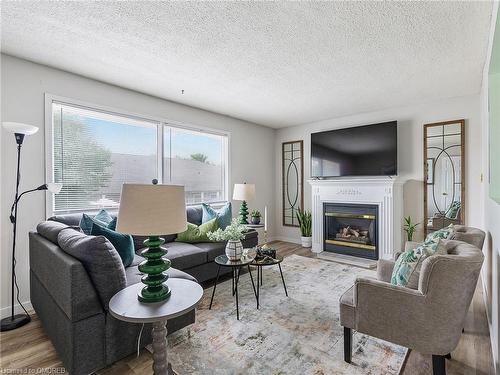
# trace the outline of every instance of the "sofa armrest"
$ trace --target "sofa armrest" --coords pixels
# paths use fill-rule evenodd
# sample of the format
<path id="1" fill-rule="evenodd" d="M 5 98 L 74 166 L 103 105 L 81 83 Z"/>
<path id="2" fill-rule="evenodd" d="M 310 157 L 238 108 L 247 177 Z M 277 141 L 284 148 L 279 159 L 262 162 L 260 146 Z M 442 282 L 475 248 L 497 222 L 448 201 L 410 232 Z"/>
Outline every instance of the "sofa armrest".
<path id="1" fill-rule="evenodd" d="M 87 272 L 80 261 L 67 254 L 58 246 L 37 233 L 29 232 L 29 256 L 30 268 L 32 272 L 32 277 L 36 277 L 42 286 L 50 293 L 53 302 L 64 312 L 68 319 L 74 322 L 103 312 L 97 293 Z"/>
<path id="2" fill-rule="evenodd" d="M 390 260 L 380 259 L 377 263 L 377 279 L 381 281 L 388 282 L 388 284 L 391 280 L 393 269 L 394 269 L 395 261 Z"/>
<path id="3" fill-rule="evenodd" d="M 414 339 L 414 335 L 421 331 L 423 326 L 428 326 L 428 316 L 425 301 L 425 297 L 420 291 L 394 285 L 378 280 L 366 278 L 358 278 L 355 283 L 354 292 L 354 301 L 356 312 L 356 329 L 361 332 L 389 341 L 406 346 L 410 346 L 410 342 Z"/>
<path id="4" fill-rule="evenodd" d="M 244 248 L 250 248 L 254 247 L 258 245 L 258 232 L 252 229 L 244 233 L 244 237 L 241 241 Z"/>

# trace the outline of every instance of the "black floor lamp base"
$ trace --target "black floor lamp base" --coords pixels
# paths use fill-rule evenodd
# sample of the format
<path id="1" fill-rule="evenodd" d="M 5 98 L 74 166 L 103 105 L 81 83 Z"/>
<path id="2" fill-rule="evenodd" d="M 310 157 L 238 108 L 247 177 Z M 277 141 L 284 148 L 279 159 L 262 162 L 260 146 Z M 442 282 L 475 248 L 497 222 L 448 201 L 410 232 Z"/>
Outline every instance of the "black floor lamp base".
<path id="1" fill-rule="evenodd" d="M 31 319 L 29 315 L 23 314 L 17 314 L 12 317 L 8 317 L 1 320 L 1 327 L 0 331 L 2 332 L 12 330 L 20 327 L 25 325 L 31 321 Z"/>

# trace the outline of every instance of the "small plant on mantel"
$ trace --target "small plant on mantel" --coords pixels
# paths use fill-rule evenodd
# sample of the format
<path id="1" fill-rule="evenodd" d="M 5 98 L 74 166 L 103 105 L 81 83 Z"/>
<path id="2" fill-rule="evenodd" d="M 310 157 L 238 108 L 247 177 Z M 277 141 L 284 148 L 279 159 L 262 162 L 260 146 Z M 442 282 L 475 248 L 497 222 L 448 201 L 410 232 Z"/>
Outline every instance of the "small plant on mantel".
<path id="1" fill-rule="evenodd" d="M 299 208 L 296 215 L 299 223 L 301 234 L 301 241 L 303 247 L 312 247 L 312 215 L 310 211 L 304 211 Z"/>
<path id="2" fill-rule="evenodd" d="M 404 230 L 407 234 L 407 239 L 408 241 L 412 241 L 413 240 L 413 236 L 416 229 L 416 227 L 421 223 L 416 223 L 412 222 L 411 216 L 409 216 L 404 218 Z"/>

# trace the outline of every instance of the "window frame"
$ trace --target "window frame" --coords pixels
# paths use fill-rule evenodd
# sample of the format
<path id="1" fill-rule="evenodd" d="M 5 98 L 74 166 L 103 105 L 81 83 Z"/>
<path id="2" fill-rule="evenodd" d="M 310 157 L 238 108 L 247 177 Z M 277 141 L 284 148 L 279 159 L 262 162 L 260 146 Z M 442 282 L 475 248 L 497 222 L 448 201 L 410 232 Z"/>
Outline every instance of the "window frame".
<path id="1" fill-rule="evenodd" d="M 56 95 L 45 93 L 45 145 L 45 158 L 44 162 L 45 166 L 45 182 L 54 182 L 53 117 L 53 104 L 56 103 L 75 107 L 79 107 L 86 110 L 151 122 L 157 122 L 157 159 L 156 163 L 157 177 L 158 181 L 164 184 L 164 131 L 165 127 L 177 128 L 196 132 L 202 134 L 210 134 L 225 137 L 225 142 L 223 142 L 224 154 L 223 166 L 224 170 L 224 179 L 223 183 L 224 193 L 223 201 L 210 203 L 214 206 L 220 206 L 229 200 L 230 160 L 231 132 L 223 130 L 211 128 L 205 126 L 168 119 L 160 117 L 140 114 L 129 111 Z M 49 217 L 55 214 L 62 214 L 88 212 L 96 212 L 100 209 L 77 209 L 69 211 L 54 211 L 54 194 L 46 194 L 45 206 L 46 216 Z M 186 204 L 186 206 L 193 206 L 201 204 L 197 203 L 195 204 Z M 113 212 L 113 209 L 108 210 Z"/>

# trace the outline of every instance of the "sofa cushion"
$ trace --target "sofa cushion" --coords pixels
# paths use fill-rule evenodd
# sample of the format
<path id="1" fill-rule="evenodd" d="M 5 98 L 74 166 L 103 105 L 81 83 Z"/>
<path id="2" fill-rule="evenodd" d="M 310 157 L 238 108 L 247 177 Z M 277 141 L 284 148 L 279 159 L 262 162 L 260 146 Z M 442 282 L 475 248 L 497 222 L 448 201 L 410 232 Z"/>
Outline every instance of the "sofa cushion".
<path id="1" fill-rule="evenodd" d="M 166 256 L 171 262 L 172 267 L 182 270 L 193 267 L 203 264 L 207 262 L 207 256 L 206 252 L 199 248 L 191 244 L 184 243 L 180 242 L 173 242 L 165 246 L 168 251 Z"/>
<path id="2" fill-rule="evenodd" d="M 81 262 L 88 273 L 103 307 L 107 312 L 109 301 L 114 294 L 126 287 L 126 282 L 125 269 L 118 253 L 111 243 L 104 236 L 89 236 L 70 228 L 67 228 L 60 231 L 58 237 L 58 242 L 61 249 Z"/>
<path id="3" fill-rule="evenodd" d="M 144 275 L 138 269 L 138 264 L 144 260 L 144 258 L 137 256 L 133 263 L 134 264 L 126 268 L 125 271 L 127 283 L 127 286 L 135 284 L 141 282 L 141 277 Z M 180 278 L 190 280 L 196 282 L 198 281 L 195 278 L 188 274 L 184 272 L 177 269 L 170 267 L 166 272 L 169 276 L 169 278 Z"/>
<path id="4" fill-rule="evenodd" d="M 216 218 L 214 218 L 198 226 L 197 224 L 187 223 L 187 230 L 177 235 L 176 242 L 195 243 L 210 242 L 208 237 L 208 233 L 218 230 L 218 223 Z"/>
<path id="5" fill-rule="evenodd" d="M 79 226 L 79 224 L 82 218 L 82 213 L 72 213 L 74 214 L 70 214 L 56 215 L 49 218 L 47 219 L 50 221 L 54 221 L 58 222 L 63 223 L 69 226 Z"/>
<path id="6" fill-rule="evenodd" d="M 125 267 L 129 266 L 132 262 L 135 256 L 134 249 L 134 245 L 133 240 L 131 235 L 127 234 L 123 234 L 110 229 L 106 228 L 94 223 L 91 230 L 91 235 L 96 236 L 102 235 L 109 240 L 117 251 Z"/>
<path id="7" fill-rule="evenodd" d="M 216 210 L 209 205 L 202 202 L 202 208 L 203 212 L 202 219 L 202 223 L 205 223 L 215 218 L 220 228 L 224 230 L 224 229 L 231 224 L 232 217 L 232 213 L 231 202 L 227 202 L 225 205 L 218 210 Z"/>
<path id="8" fill-rule="evenodd" d="M 225 254 L 225 248 L 226 242 L 209 242 L 207 243 L 199 243 L 195 244 L 195 246 L 203 250 L 207 255 L 207 261 L 210 262 L 214 261 L 217 256 Z"/>
<path id="9" fill-rule="evenodd" d="M 37 232 L 43 237 L 55 244 L 59 244 L 57 238 L 61 230 L 68 228 L 73 228 L 66 224 L 60 222 L 54 221 L 46 221 L 37 225 Z M 79 230 L 79 227 L 72 227 L 76 230 Z"/>
<path id="10" fill-rule="evenodd" d="M 148 239 L 150 237 L 148 236 L 144 236 L 132 235 L 134 246 L 135 253 L 140 254 L 141 249 L 145 249 L 144 241 Z M 166 244 L 175 241 L 177 235 L 175 234 L 171 235 L 160 235 L 160 237 L 164 239 Z"/>

